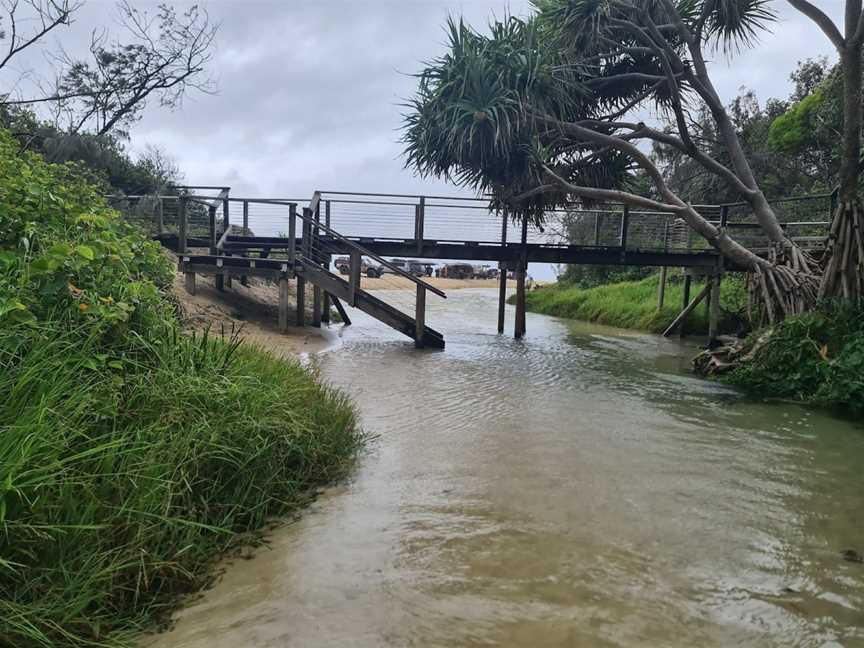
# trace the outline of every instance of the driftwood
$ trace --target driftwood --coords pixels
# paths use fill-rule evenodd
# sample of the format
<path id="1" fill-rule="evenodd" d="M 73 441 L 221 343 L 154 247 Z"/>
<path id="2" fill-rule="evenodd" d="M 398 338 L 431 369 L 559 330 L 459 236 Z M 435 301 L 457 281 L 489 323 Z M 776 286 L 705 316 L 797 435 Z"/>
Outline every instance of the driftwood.
<path id="1" fill-rule="evenodd" d="M 770 339 L 772 333 L 770 329 L 764 333 L 750 346 L 745 346 L 745 340 L 731 336 L 718 336 L 716 345 L 703 351 L 695 357 L 693 361 L 694 371 L 698 374 L 706 377 L 719 375 L 730 371 L 751 360 L 754 356 Z"/>

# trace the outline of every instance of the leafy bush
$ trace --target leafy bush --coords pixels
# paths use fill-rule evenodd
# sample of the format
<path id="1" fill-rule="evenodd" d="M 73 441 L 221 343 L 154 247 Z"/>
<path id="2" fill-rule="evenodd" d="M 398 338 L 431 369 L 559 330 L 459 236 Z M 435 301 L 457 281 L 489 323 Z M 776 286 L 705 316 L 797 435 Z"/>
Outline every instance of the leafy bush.
<path id="1" fill-rule="evenodd" d="M 319 382 L 312 371 L 230 340 L 182 335 L 162 289 L 173 274 L 159 247 L 118 219 L 74 165 L 50 165 L 34 154 L 19 155 L 7 134 L 0 130 L 0 394 L 0 645 L 20 647 L 129 645 L 133 633 L 168 612 L 179 594 L 206 583 L 212 560 L 270 517 L 303 503 L 310 488 L 343 475 L 360 441 L 352 408 L 343 396 Z"/>
<path id="2" fill-rule="evenodd" d="M 674 277 L 669 275 L 663 309 L 657 309 L 657 298 L 660 276 L 656 274 L 641 280 L 612 283 L 585 289 L 558 284 L 543 286 L 526 294 L 526 306 L 528 310 L 558 317 L 583 320 L 617 327 L 638 329 L 654 332 L 663 332 L 680 312 L 683 298 L 683 285 Z M 739 314 L 746 307 L 746 297 L 741 279 L 729 274 L 721 284 L 721 308 L 728 316 Z M 707 331 L 707 319 L 705 308 L 698 307 L 687 320 L 687 331 Z M 701 287 L 694 285 L 691 294 L 691 298 L 696 296 Z"/>
<path id="3" fill-rule="evenodd" d="M 748 341 L 753 351 L 751 359 L 727 376 L 726 380 L 761 396 L 789 398 L 810 403 L 843 408 L 856 413 L 864 412 L 864 309 L 850 304 L 828 303 L 815 312 L 788 319 L 770 329 L 752 334 Z"/>

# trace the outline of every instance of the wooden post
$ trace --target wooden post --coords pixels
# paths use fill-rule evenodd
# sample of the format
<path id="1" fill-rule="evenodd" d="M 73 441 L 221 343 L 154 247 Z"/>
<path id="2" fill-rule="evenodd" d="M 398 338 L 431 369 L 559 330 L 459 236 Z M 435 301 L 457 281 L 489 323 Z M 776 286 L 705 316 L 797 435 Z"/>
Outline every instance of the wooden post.
<path id="1" fill-rule="evenodd" d="M 184 273 L 185 283 L 185 289 L 187 293 L 194 296 L 196 293 L 196 276 L 194 272 L 188 272 L 188 271 Z"/>
<path id="2" fill-rule="evenodd" d="M 497 330 L 500 335 L 504 332 L 505 324 L 506 287 L 507 277 L 507 266 L 506 261 L 499 262 L 499 290 L 498 313 L 498 319 Z M 506 252 L 507 231 L 508 223 L 508 214 L 506 209 L 502 214 L 502 228 L 501 237 L 502 253 Z"/>
<path id="3" fill-rule="evenodd" d="M 298 327 L 305 327 L 305 278 L 298 273 L 296 281 L 296 288 L 297 292 L 296 297 L 296 322 Z"/>
<path id="4" fill-rule="evenodd" d="M 415 318 L 415 348 L 424 348 L 425 320 L 425 302 L 426 292 L 425 287 L 421 284 L 417 284 L 416 291 Z"/>
<path id="5" fill-rule="evenodd" d="M 726 229 L 728 222 L 728 212 L 729 210 L 728 205 L 722 205 L 720 209 L 720 229 Z"/>
<path id="6" fill-rule="evenodd" d="M 424 236 L 425 206 L 425 197 L 421 196 L 418 204 L 415 209 L 415 237 L 417 252 L 418 255 L 422 253 L 422 243 Z"/>
<path id="7" fill-rule="evenodd" d="M 316 285 L 313 288 L 313 303 L 312 326 L 320 328 L 322 319 L 322 289 Z"/>
<path id="8" fill-rule="evenodd" d="M 187 199 L 185 196 L 181 196 L 179 200 L 178 209 L 178 254 L 185 254 L 187 251 Z"/>
<path id="9" fill-rule="evenodd" d="M 624 204 L 621 223 L 620 246 L 622 251 L 626 253 L 629 223 L 629 204 Z"/>
<path id="10" fill-rule="evenodd" d="M 710 285 L 708 283 L 692 302 L 688 304 L 663 333 L 663 337 L 669 337 L 672 333 L 679 325 L 683 327 L 684 322 L 689 315 L 707 295 L 710 289 Z"/>
<path id="11" fill-rule="evenodd" d="M 325 225 L 328 229 L 331 227 L 331 201 L 326 199 L 325 204 Z"/>
<path id="12" fill-rule="evenodd" d="M 278 317 L 278 321 L 279 331 L 286 332 L 288 328 L 288 314 L 289 308 L 288 304 L 289 286 L 288 277 L 283 275 L 279 280 L 279 294 Z"/>
<path id="13" fill-rule="evenodd" d="M 658 310 L 662 309 L 664 305 L 667 277 L 667 267 L 662 265 L 660 273 L 660 277 L 658 289 Z"/>
<path id="14" fill-rule="evenodd" d="M 289 261 L 293 270 L 296 257 L 296 203 L 290 203 L 289 222 L 289 232 L 288 255 Z"/>
<path id="15" fill-rule="evenodd" d="M 514 337 L 519 340 L 526 332 L 526 304 L 525 306 L 526 292 L 525 287 L 527 271 L 527 227 L 528 223 L 527 218 L 523 218 L 522 229 L 522 249 L 517 266 L 516 275 L 517 284 L 516 301 L 516 313 L 514 331 Z"/>
<path id="16" fill-rule="evenodd" d="M 594 247 L 599 247 L 600 241 L 600 222 L 602 215 L 599 211 L 595 213 L 594 238 Z"/>
<path id="17" fill-rule="evenodd" d="M 165 198 L 159 195 L 158 200 L 158 220 L 157 224 L 158 234 L 161 236 L 164 232 L 164 206 Z"/>
<path id="18" fill-rule="evenodd" d="M 230 224 L 230 207 L 228 198 L 227 197 L 223 199 L 223 234 L 229 230 Z"/>
<path id="19" fill-rule="evenodd" d="M 320 286 L 314 284 L 313 289 L 313 303 L 312 326 L 320 328 L 322 319 L 322 305 L 323 300 L 322 290 Z M 310 223 L 310 228 L 311 234 L 310 238 L 315 249 L 318 250 L 319 246 L 318 242 L 320 234 L 319 226 L 321 217 L 320 208 L 320 201 L 315 211 L 314 220 L 315 224 L 313 228 Z M 323 259 L 319 259 L 319 263 L 323 266 Z"/>
<path id="20" fill-rule="evenodd" d="M 209 251 L 210 255 L 217 255 L 217 240 L 218 240 L 216 228 L 216 207 L 212 205 L 208 208 L 209 224 Z"/>
<path id="21" fill-rule="evenodd" d="M 249 233 L 249 201 L 244 199 L 243 204 L 243 235 L 248 237 Z"/>
<path id="22" fill-rule="evenodd" d="M 686 309 L 690 301 L 690 296 L 692 279 L 692 275 L 687 271 L 685 271 L 683 290 L 682 310 Z M 685 328 L 683 320 L 679 330 L 679 335 L 682 339 L 685 335 Z"/>
<path id="23" fill-rule="evenodd" d="M 360 287 L 361 253 L 353 248 L 350 253 L 349 274 L 349 297 L 348 302 L 351 307 L 356 306 L 357 302 L 356 294 Z"/>
<path id="24" fill-rule="evenodd" d="M 306 206 L 303 210 L 303 217 L 301 225 L 301 252 L 306 259 L 310 259 L 311 245 L 310 235 L 311 233 L 311 229 L 309 225 L 312 217 L 312 211 Z"/>
<path id="25" fill-rule="evenodd" d="M 719 333 L 720 303 L 720 297 L 721 275 L 718 271 L 711 279 L 712 287 L 710 296 L 709 311 L 709 340 L 712 341 L 716 340 Z"/>

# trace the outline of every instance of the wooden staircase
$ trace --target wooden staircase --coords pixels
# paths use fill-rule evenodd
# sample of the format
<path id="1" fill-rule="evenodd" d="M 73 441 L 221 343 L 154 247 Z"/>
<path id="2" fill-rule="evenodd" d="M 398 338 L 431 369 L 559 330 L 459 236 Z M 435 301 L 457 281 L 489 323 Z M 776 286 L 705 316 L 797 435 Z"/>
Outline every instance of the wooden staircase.
<path id="1" fill-rule="evenodd" d="M 186 274 L 186 290 L 195 293 L 195 274 L 215 274 L 217 287 L 231 284 L 231 277 L 263 276 L 278 282 L 280 288 L 279 325 L 284 331 L 288 325 L 288 280 L 295 279 L 297 283 L 296 297 L 297 325 L 305 325 L 305 287 L 306 281 L 314 287 L 313 325 L 320 326 L 321 321 L 329 318 L 327 303 L 330 299 L 343 315 L 346 324 L 351 324 L 340 302 L 362 311 L 414 340 L 417 347 L 444 349 L 444 335 L 425 324 L 426 299 L 427 291 L 446 299 L 443 291 L 395 266 L 354 241 L 349 240 L 319 221 L 320 194 L 316 193 L 309 205 L 297 214 L 297 204 L 292 202 L 268 201 L 289 207 L 289 232 L 287 237 L 270 237 L 264 246 L 259 238 L 244 236 L 245 232 L 227 227 L 217 244 L 211 231 L 210 255 L 180 255 L 180 271 Z M 412 314 L 400 309 L 361 287 L 360 276 L 364 257 L 372 259 L 395 275 L 405 278 L 415 286 L 415 305 Z M 350 267 L 347 280 L 330 270 L 330 255 L 317 244 L 322 233 L 330 240 L 337 240 L 349 249 Z"/>

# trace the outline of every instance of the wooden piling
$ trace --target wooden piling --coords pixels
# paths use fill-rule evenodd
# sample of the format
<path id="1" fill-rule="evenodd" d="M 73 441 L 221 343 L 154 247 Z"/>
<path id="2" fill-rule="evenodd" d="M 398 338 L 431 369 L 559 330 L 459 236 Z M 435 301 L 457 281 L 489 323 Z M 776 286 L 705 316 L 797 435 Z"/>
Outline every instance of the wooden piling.
<path id="1" fill-rule="evenodd" d="M 416 290 L 415 317 L 415 348 L 424 348 L 425 323 L 425 315 L 426 291 L 423 285 L 417 283 Z"/>
<path id="2" fill-rule="evenodd" d="M 323 302 L 322 295 L 322 289 L 317 285 L 313 287 L 313 301 L 312 324 L 313 327 L 320 328 L 323 316 L 322 311 Z"/>
<path id="3" fill-rule="evenodd" d="M 519 339 L 525 335 L 526 331 L 526 292 L 525 287 L 527 271 L 527 232 L 528 222 L 527 217 L 522 220 L 522 227 L 521 238 L 522 248 L 519 260 L 517 264 L 516 275 L 517 286 L 516 293 L 516 312 L 514 330 L 514 338 Z"/>
<path id="4" fill-rule="evenodd" d="M 289 281 L 286 276 L 282 276 L 279 280 L 279 294 L 278 317 L 278 321 L 279 331 L 286 332 L 288 328 L 288 323 L 289 305 L 288 301 L 289 293 Z"/>
<path id="5" fill-rule="evenodd" d="M 193 272 L 184 272 L 185 284 L 185 289 L 187 293 L 194 296 L 196 293 L 196 274 Z"/>
<path id="6" fill-rule="evenodd" d="M 682 310 L 686 309 L 690 301 L 690 297 L 692 280 L 692 275 L 689 271 L 685 271 L 685 274 L 683 288 Z M 682 321 L 679 331 L 679 337 L 683 338 L 685 335 L 685 322 Z"/>
<path id="7" fill-rule="evenodd" d="M 497 330 L 499 334 L 503 334 L 505 327 L 506 281 L 507 283 L 507 264 L 503 261 L 499 263 L 499 290 L 498 313 L 498 319 Z M 506 209 L 502 212 L 502 224 L 501 241 L 502 251 L 506 250 L 508 219 L 508 213 Z"/>
<path id="8" fill-rule="evenodd" d="M 665 301 L 665 297 L 667 278 L 667 267 L 662 265 L 661 269 L 659 282 L 658 289 L 658 310 L 662 310 Z"/>
<path id="9" fill-rule="evenodd" d="M 297 292 L 296 297 L 296 323 L 299 328 L 305 326 L 305 278 L 298 273 L 296 281 L 296 288 Z"/>
<path id="10" fill-rule="evenodd" d="M 709 307 L 709 340 L 712 341 L 716 340 L 719 333 L 720 307 L 720 297 L 721 275 L 718 271 L 711 279 L 712 286 Z"/>

